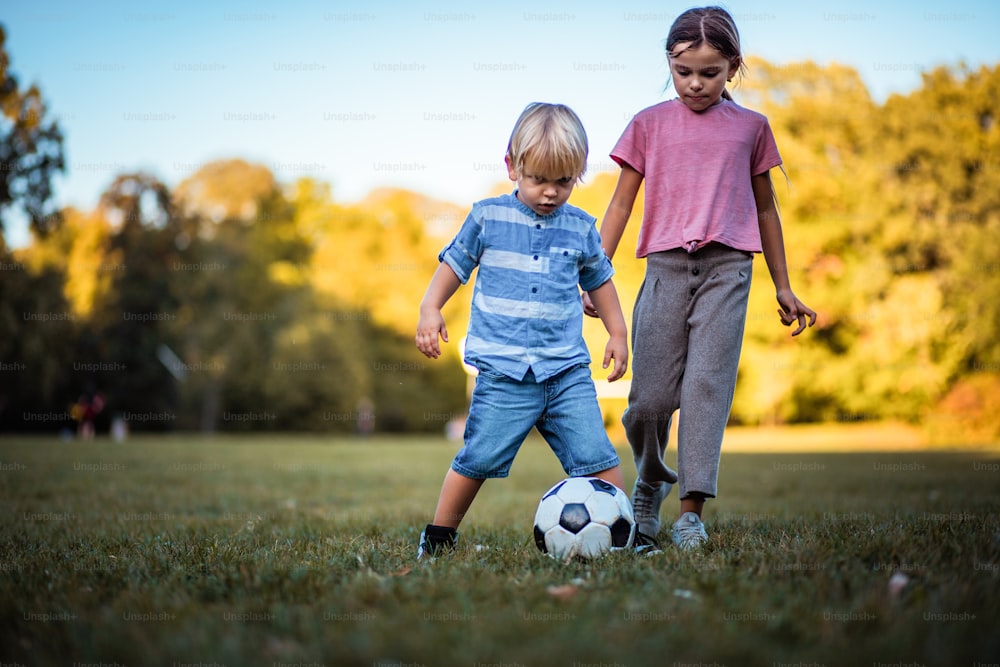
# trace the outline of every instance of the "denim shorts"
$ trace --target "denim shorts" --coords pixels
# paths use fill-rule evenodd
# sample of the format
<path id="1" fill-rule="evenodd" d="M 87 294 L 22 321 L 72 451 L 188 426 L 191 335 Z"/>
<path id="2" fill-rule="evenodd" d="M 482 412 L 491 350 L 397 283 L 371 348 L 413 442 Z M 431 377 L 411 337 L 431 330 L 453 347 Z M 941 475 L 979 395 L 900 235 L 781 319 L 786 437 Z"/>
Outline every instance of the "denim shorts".
<path id="1" fill-rule="evenodd" d="M 621 462 L 606 433 L 591 374 L 588 365 L 579 364 L 543 382 L 537 382 L 530 370 L 522 381 L 515 380 L 487 366 L 480 367 L 472 397 L 464 437 L 464 447 L 457 453 L 451 468 L 463 476 L 475 479 L 507 477 L 516 454 L 532 428 L 536 427 L 555 454 L 568 476 L 584 476 L 612 468 Z"/>

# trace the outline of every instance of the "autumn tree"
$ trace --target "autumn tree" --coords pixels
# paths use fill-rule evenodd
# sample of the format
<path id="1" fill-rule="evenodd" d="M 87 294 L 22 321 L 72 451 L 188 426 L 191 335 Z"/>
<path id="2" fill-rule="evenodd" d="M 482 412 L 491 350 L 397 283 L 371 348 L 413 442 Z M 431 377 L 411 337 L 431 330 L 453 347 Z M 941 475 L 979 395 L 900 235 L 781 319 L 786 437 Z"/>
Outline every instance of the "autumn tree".
<path id="1" fill-rule="evenodd" d="M 44 233 L 56 228 L 59 217 L 52 204 L 52 178 L 64 167 L 61 132 L 57 123 L 48 117 L 46 105 L 36 84 L 23 89 L 11 69 L 4 28 L 0 24 L 0 275 L 0 425 L 16 424 L 28 428 L 51 428 L 66 425 L 71 382 L 65 368 L 73 358 L 72 341 L 76 339 L 77 323 L 63 293 L 65 276 L 60 264 L 14 253 L 7 247 L 3 234 L 13 212 L 26 218 L 35 233 Z"/>
<path id="2" fill-rule="evenodd" d="M 932 295 L 940 304 L 935 312 L 914 314 L 911 308 L 899 311 L 912 329 L 925 331 L 928 361 L 942 369 L 943 379 L 934 398 L 942 398 L 940 405 L 931 402 L 926 418 L 944 423 L 943 431 L 951 437 L 957 432 L 968 429 L 970 437 L 993 438 L 1000 436 L 1000 423 L 995 398 L 1000 392 L 1000 252 L 1000 229 L 1000 65 L 975 69 L 940 67 L 923 75 L 923 86 L 908 95 L 895 95 L 886 102 L 880 123 L 881 150 L 887 161 L 879 210 L 884 225 L 874 240 L 891 262 L 898 281 L 915 284 L 910 304 Z"/>
<path id="3" fill-rule="evenodd" d="M 437 253 L 464 218 L 459 207 L 400 190 L 379 190 L 357 205 L 340 205 L 333 201 L 328 187 L 306 179 L 296 183 L 293 196 L 300 230 L 312 240 L 314 251 L 309 266 L 310 282 L 327 318 L 357 327 L 363 334 L 351 356 L 363 360 L 362 380 L 366 398 L 374 402 L 380 428 L 390 430 L 442 430 L 446 415 L 461 415 L 465 408 L 465 378 L 457 345 L 463 334 L 469 306 L 456 298 L 448 309 L 453 343 L 443 358 L 430 363 L 414 348 L 413 339 L 419 302 L 437 265 Z"/>
<path id="4" fill-rule="evenodd" d="M 64 170 L 62 134 L 57 122 L 48 117 L 48 109 L 36 84 L 22 90 L 17 78 L 10 70 L 10 58 L 6 50 L 6 33 L 0 24 L 0 233 L 5 223 L 4 213 L 15 207 L 26 216 L 33 231 L 44 234 L 58 224 L 59 216 L 52 203 L 54 175 Z M 4 242 L 0 234 L 0 246 Z"/>
<path id="5" fill-rule="evenodd" d="M 177 299 L 172 293 L 167 270 L 177 253 L 176 240 L 180 232 L 168 188 L 155 176 L 142 172 L 122 174 L 116 178 L 101 197 L 98 213 L 112 229 L 103 249 L 103 264 L 114 267 L 108 289 L 96 298 L 88 318 L 82 346 L 82 368 L 91 369 L 91 383 L 107 395 L 109 411 L 131 415 L 136 428 L 171 429 L 175 427 L 177 399 L 175 377 L 161 360 L 163 345 L 170 349 L 175 344 L 170 334 L 170 323 L 177 318 Z"/>
<path id="6" fill-rule="evenodd" d="M 74 386 L 70 370 L 75 358 L 75 347 L 80 325 L 62 294 L 64 275 L 57 267 L 19 257 L 1 260 L 3 277 L 0 281 L 0 429 L 51 430 L 72 427 L 69 409 L 79 387 Z"/>
<path id="7" fill-rule="evenodd" d="M 465 409 L 465 383 L 458 344 L 467 327 L 469 291 L 456 294 L 446 310 L 452 342 L 441 359 L 428 362 L 412 345 L 418 305 L 437 263 L 437 254 L 459 227 L 469 207 L 438 202 L 413 192 L 383 189 L 354 204 L 336 202 L 329 185 L 309 179 L 280 184 L 266 167 L 239 160 L 208 163 L 172 191 L 148 173 L 121 174 L 110 186 L 96 211 L 64 211 L 65 223 L 33 238 L 31 246 L 5 255 L 0 301 L 0 335 L 0 404 L 22 411 L 61 411 L 86 380 L 101 382 L 118 410 L 176 414 L 178 428 L 352 430 L 363 405 L 371 405 L 382 431 L 437 431 Z M 985 439 L 1000 436 L 996 396 L 1000 396 L 1000 246 L 1000 135 L 995 116 L 1000 104 L 1000 68 L 941 68 L 926 74 L 920 89 L 876 103 L 853 68 L 809 63 L 777 65 L 751 59 L 749 76 L 734 92 L 737 102 L 768 115 L 788 174 L 772 173 L 783 218 L 789 270 L 796 292 L 821 313 L 818 325 L 793 341 L 777 322 L 775 295 L 762 260 L 755 271 L 732 421 L 745 424 L 902 419 L 928 423 L 946 438 L 963 430 Z M 615 260 L 617 286 L 627 317 L 643 277 L 644 263 L 632 257 L 643 209 L 640 197 Z M 612 195 L 616 174 L 594 174 L 573 195 L 572 203 L 600 217 Z M 602 351 L 607 332 L 588 318 L 584 334 L 594 355 Z"/>

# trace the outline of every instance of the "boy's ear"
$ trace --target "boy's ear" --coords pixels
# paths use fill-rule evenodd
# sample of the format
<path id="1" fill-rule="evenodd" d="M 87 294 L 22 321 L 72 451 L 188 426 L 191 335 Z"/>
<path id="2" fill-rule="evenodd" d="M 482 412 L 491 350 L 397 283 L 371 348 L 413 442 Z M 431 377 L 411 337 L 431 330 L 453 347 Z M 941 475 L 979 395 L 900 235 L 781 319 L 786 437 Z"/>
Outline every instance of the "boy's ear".
<path id="1" fill-rule="evenodd" d="M 513 165 L 510 155 L 505 155 L 504 161 L 508 171 L 509 179 L 512 181 L 518 181 L 518 174 L 516 169 Z"/>

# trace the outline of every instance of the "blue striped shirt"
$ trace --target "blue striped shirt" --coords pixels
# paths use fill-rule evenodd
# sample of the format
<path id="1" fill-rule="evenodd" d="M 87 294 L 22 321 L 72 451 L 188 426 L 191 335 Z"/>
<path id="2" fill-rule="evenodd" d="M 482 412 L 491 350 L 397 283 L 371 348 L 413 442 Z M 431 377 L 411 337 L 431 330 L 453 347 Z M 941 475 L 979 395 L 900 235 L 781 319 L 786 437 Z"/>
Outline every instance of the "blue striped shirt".
<path id="1" fill-rule="evenodd" d="M 439 255 L 465 285 L 478 265 L 479 269 L 473 293 L 465 357 L 466 363 L 478 367 L 482 362 L 513 379 L 522 380 L 530 368 L 539 383 L 577 364 L 589 364 L 591 358 L 582 335 L 582 302 L 579 290 L 590 291 L 603 285 L 615 272 L 601 246 L 601 239 L 595 227 L 596 218 L 566 203 L 550 215 L 540 215 L 516 198 L 516 193 L 476 202 L 455 238 Z"/>

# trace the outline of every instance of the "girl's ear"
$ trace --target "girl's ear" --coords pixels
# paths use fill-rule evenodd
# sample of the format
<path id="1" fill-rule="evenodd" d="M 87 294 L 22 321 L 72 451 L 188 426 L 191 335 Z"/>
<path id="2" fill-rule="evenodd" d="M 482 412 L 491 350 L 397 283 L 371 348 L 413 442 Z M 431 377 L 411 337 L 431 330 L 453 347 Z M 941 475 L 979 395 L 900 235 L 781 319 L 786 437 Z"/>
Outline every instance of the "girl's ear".
<path id="1" fill-rule="evenodd" d="M 731 81 L 740 68 L 741 62 L 741 56 L 736 56 L 730 60 L 729 69 L 727 77 L 727 81 Z"/>

